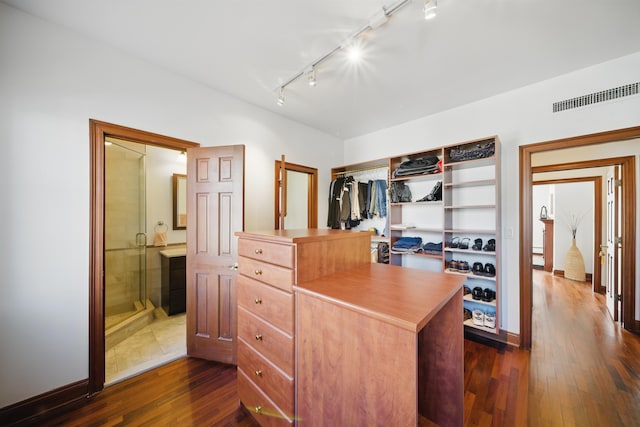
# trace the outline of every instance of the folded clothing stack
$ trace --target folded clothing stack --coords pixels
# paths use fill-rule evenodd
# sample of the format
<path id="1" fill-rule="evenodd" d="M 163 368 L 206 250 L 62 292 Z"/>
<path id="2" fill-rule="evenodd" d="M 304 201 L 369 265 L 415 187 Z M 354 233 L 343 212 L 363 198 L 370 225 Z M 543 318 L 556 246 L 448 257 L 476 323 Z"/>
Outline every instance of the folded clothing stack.
<path id="1" fill-rule="evenodd" d="M 438 255 L 442 255 L 442 242 L 438 243 L 431 242 L 427 242 L 422 248 L 423 253 Z"/>
<path id="2" fill-rule="evenodd" d="M 439 160 L 437 156 L 433 155 L 429 155 L 422 157 L 408 160 L 401 163 L 392 173 L 392 177 L 398 177 L 422 174 L 431 174 L 440 172 L 439 163 L 438 165 Z"/>
<path id="3" fill-rule="evenodd" d="M 422 238 L 418 237 L 402 237 L 394 243 L 391 248 L 391 253 L 415 253 L 422 249 Z"/>

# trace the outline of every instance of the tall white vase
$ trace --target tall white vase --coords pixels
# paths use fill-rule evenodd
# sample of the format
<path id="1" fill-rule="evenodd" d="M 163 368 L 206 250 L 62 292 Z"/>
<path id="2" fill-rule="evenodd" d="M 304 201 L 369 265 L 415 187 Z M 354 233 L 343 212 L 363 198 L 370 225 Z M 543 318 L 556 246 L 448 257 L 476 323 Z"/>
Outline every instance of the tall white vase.
<path id="1" fill-rule="evenodd" d="M 565 265 L 564 277 L 568 279 L 579 281 L 585 281 L 586 279 L 584 259 L 580 251 L 576 245 L 576 241 L 573 237 L 572 243 L 566 254 L 565 259 L 564 265 Z"/>

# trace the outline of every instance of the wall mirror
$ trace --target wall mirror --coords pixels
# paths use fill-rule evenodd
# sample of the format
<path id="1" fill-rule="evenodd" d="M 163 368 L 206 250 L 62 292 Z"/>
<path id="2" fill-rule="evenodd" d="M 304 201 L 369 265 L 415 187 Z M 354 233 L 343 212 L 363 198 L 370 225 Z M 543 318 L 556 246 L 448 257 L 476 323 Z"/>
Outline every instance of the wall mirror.
<path id="1" fill-rule="evenodd" d="M 173 230 L 179 230 L 186 229 L 187 214 L 186 209 L 187 180 L 187 176 L 183 174 L 173 174 Z"/>

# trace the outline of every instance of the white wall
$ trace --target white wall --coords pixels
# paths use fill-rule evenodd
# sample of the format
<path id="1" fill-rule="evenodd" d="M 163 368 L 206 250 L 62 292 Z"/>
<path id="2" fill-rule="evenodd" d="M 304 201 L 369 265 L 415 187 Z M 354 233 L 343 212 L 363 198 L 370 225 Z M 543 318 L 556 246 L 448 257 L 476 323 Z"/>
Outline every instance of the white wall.
<path id="1" fill-rule="evenodd" d="M 147 205 L 146 232 L 148 245 L 154 245 L 154 232 L 164 230 L 164 226 L 157 226 L 160 220 L 167 225 L 167 244 L 186 243 L 186 230 L 173 230 L 173 174 L 186 174 L 186 163 L 178 158 L 178 151 L 152 146 L 146 146 L 146 193 Z"/>
<path id="2" fill-rule="evenodd" d="M 547 210 L 547 214 L 548 218 L 552 218 L 551 211 L 551 205 L 550 201 L 552 185 L 537 185 L 533 187 L 532 195 L 533 207 L 532 215 L 533 220 L 532 229 L 532 244 L 534 253 L 542 253 L 544 242 L 543 243 L 545 225 L 539 220 L 542 206 L 545 206 Z"/>
<path id="3" fill-rule="evenodd" d="M 503 236 L 508 236 L 507 229 L 514 229 L 514 239 L 504 239 L 501 247 L 501 272 L 502 277 L 500 310 L 501 328 L 512 333 L 520 334 L 519 315 L 519 254 L 520 248 L 518 228 L 519 224 L 519 146 L 567 137 L 640 125 L 640 94 L 560 113 L 552 113 L 553 102 L 635 82 L 640 74 L 640 51 L 634 54 L 457 108 L 345 141 L 345 163 L 348 164 L 395 155 L 497 134 L 502 142 L 501 180 Z M 640 209 L 636 209 L 637 222 L 640 223 Z M 640 270 L 635 282 L 640 285 Z"/>
<path id="4" fill-rule="evenodd" d="M 343 163 L 342 141 L 215 91 L 63 29 L 32 17 L 0 3 L 0 198 L 0 272 L 0 408 L 88 377 L 88 309 L 90 177 L 89 154 L 89 122 L 91 118 L 201 143 L 205 146 L 246 144 L 245 225 L 247 229 L 273 229 L 273 162 L 285 153 L 289 162 L 316 167 L 319 171 L 319 216 L 326 216 L 330 167 Z"/>
<path id="5" fill-rule="evenodd" d="M 572 235 L 570 229 L 573 215 L 576 219 L 577 228 L 576 237 L 576 245 L 583 256 L 586 273 L 593 273 L 594 224 L 594 182 L 577 182 L 575 183 L 564 183 L 555 185 L 555 203 L 556 211 L 554 225 L 554 270 L 565 270 L 565 258 L 572 241 Z"/>

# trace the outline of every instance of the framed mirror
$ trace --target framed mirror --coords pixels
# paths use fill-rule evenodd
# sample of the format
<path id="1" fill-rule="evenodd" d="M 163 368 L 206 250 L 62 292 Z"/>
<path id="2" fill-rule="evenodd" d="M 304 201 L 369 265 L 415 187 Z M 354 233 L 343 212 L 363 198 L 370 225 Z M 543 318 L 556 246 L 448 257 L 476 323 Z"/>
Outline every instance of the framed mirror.
<path id="1" fill-rule="evenodd" d="M 173 230 L 181 230 L 186 229 L 187 216 L 186 207 L 187 181 L 187 176 L 183 174 L 173 174 Z"/>

